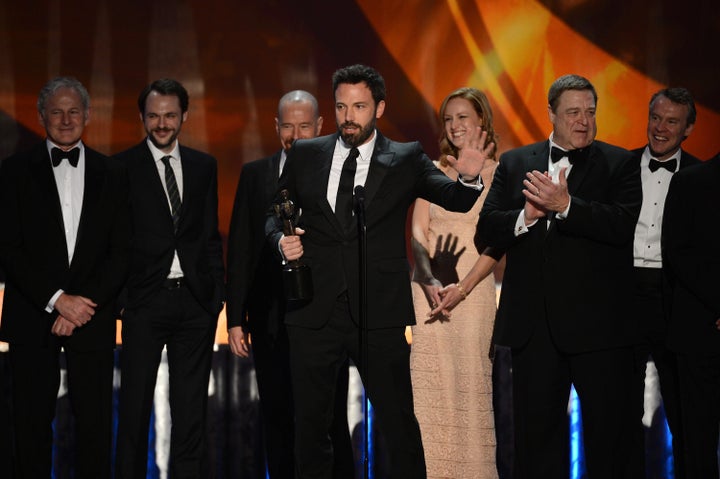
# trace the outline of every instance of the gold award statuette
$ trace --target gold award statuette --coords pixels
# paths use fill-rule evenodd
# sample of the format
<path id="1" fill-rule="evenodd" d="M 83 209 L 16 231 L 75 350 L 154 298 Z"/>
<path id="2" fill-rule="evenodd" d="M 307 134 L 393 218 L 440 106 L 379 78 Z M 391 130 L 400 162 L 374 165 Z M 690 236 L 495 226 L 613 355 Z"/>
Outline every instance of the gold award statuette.
<path id="1" fill-rule="evenodd" d="M 286 299 L 291 300 L 302 300 L 307 301 L 313 298 L 313 286 L 311 272 L 310 268 L 299 259 L 297 260 L 289 261 L 284 265 L 282 274 Z M 282 221 L 283 227 L 283 232 L 285 236 L 295 235 L 295 226 L 293 222 L 295 219 L 295 205 L 289 198 L 289 194 L 287 190 L 281 190 L 280 195 L 281 199 L 280 203 L 274 205 L 274 210 L 277 217 Z"/>

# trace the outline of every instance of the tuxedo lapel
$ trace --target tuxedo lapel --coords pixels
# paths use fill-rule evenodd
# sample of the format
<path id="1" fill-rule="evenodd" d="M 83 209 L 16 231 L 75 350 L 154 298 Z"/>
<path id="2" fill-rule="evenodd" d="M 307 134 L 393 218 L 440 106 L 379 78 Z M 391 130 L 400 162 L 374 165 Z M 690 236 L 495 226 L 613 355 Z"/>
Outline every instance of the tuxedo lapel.
<path id="1" fill-rule="evenodd" d="M 51 216 L 55 219 L 57 227 L 56 232 L 57 232 L 58 240 L 67 246 L 64 230 L 64 222 L 60 200 L 51 162 L 47 150 L 45 142 L 42 145 L 32 157 L 32 174 L 38 183 L 39 191 L 46 196 L 38 199 L 41 203 L 48 206 L 54 212 Z"/>
<path id="2" fill-rule="evenodd" d="M 81 244 L 83 233 L 87 225 L 92 219 L 98 217 L 93 214 L 97 208 L 101 208 L 100 199 L 101 192 L 104 187 L 104 170 L 102 167 L 102 163 L 86 146 L 85 151 L 85 172 L 83 198 L 80 218 L 77 232 L 76 247 Z"/>
<path id="3" fill-rule="evenodd" d="M 589 145 L 589 151 L 587 157 L 577 161 L 573 165 L 570 176 L 567 178 L 568 190 L 569 194 L 572 195 L 576 194 L 587 175 L 594 167 L 594 165 L 597 160 L 598 151 L 594 144 Z"/>
<path id="4" fill-rule="evenodd" d="M 679 165 L 679 170 L 695 164 L 699 164 L 699 159 L 698 159 L 684 150 L 681 150 L 680 160 Z"/>
<path id="5" fill-rule="evenodd" d="M 536 170 L 542 172 L 548 171 L 549 153 L 549 142 L 544 142 L 540 148 L 533 150 L 532 156 L 525 159 L 526 165 L 526 171 L 529 172 Z"/>

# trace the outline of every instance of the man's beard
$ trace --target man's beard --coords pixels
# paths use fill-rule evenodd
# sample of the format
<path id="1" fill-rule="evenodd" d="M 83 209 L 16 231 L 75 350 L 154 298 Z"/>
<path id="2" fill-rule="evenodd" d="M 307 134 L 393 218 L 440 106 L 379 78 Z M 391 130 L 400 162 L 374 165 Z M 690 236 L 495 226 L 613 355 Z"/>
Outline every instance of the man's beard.
<path id="1" fill-rule="evenodd" d="M 160 143 L 160 142 L 152 133 L 156 131 L 172 131 L 169 129 L 164 129 L 159 128 L 152 130 L 148 136 L 153 145 L 159 149 L 163 149 L 172 145 L 173 145 L 179 134 L 179 129 L 174 131 L 174 132 L 164 143 Z"/>
<path id="2" fill-rule="evenodd" d="M 353 122 L 346 122 L 341 125 L 339 123 L 338 127 L 341 137 L 345 143 L 347 145 L 351 147 L 358 147 L 367 141 L 372 135 L 375 129 L 376 123 L 374 115 L 372 119 L 365 127 Z M 357 128 L 359 131 L 353 134 L 347 134 L 343 132 L 343 128 L 348 126 Z"/>

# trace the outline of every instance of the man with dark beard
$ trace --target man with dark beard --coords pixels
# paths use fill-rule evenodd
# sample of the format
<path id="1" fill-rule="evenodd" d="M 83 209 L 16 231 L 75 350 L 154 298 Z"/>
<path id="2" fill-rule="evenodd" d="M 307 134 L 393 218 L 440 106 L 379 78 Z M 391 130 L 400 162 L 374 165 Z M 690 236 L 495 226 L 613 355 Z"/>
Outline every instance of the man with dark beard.
<path id="1" fill-rule="evenodd" d="M 265 242 L 265 220 L 287 158 L 287 152 L 297 139 L 318 137 L 324 120 L 320 115 L 316 98 L 307 91 L 294 90 L 283 95 L 279 102 L 275 128 L 282 148 L 271 156 L 243 165 L 236 193 L 229 231 L 227 261 L 227 309 L 228 341 L 231 351 L 238 356 L 245 357 L 252 351 L 262 415 L 268 478 L 273 479 L 294 479 L 294 464 L 290 459 L 294 453 L 294 421 L 288 337 L 284 323 L 285 300 L 282 288 L 278 287 L 282 280 L 280 266 L 275 258 L 277 249 Z M 351 439 L 348 428 L 347 399 L 349 372 L 346 364 L 340 369 L 331 432 L 334 456 L 334 479 L 347 479 L 353 476 L 354 462 Z"/>
<path id="2" fill-rule="evenodd" d="M 408 210 L 418 196 L 452 211 L 467 211 L 473 206 L 482 188 L 479 174 L 494 145 L 481 149 L 487 135 L 478 128 L 471 133 L 470 148 L 464 149 L 459 159 L 449 158 L 461 177 L 455 182 L 436 168 L 417 143 L 397 143 L 382 136 L 374 126 L 385 110 L 385 82 L 378 72 L 368 66 L 354 65 L 336 71 L 333 76 L 337 133 L 313 139 L 296 141 L 289 153 L 279 189 L 288 189 L 290 198 L 302 212 L 296 235 L 283 236 L 278 221 L 270 217 L 267 224 L 271 244 L 280 249 L 284 260 L 302 259 L 312 270 L 314 297 L 304 303 L 290 305 L 285 317 L 290 346 L 290 358 L 296 416 L 295 457 L 297 478 L 332 478 L 333 455 L 328 430 L 330 426 L 338 371 L 348 357 L 356 364 L 386 440 L 390 478 L 426 478 L 424 457 L 418 423 L 414 415 L 409 363 L 410 348 L 405 339 L 405 327 L 415 323 L 406 247 L 406 219 Z M 370 357 L 360 358 L 359 333 L 360 303 L 358 226 L 353 215 L 353 192 L 355 185 L 364 185 L 367 250 L 367 349 Z"/>
<path id="3" fill-rule="evenodd" d="M 167 346 L 172 424 L 169 477 L 196 478 L 208 477 L 203 462 L 207 393 L 216 323 L 224 298 L 224 274 L 222 245 L 218 229 L 217 208 L 217 161 L 208 154 L 179 145 L 177 138 L 188 115 L 188 93 L 180 83 L 171 79 L 160 79 L 147 86 L 139 96 L 138 105 L 147 136 L 141 143 L 117 156 L 127 167 L 130 185 L 130 202 L 133 233 L 126 302 L 122 319 L 121 388 L 117 445 L 116 478 L 133 479 L 146 477 L 149 424 L 157 372 L 163 347 Z"/>

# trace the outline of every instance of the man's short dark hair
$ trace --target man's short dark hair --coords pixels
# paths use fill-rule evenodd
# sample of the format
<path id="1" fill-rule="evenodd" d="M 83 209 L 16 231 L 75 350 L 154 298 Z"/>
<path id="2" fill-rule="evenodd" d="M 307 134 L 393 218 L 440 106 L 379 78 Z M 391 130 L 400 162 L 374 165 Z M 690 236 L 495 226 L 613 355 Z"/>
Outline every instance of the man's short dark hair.
<path id="1" fill-rule="evenodd" d="M 150 93 L 154 91 L 162 95 L 170 95 L 178 97 L 182 113 L 188 112 L 189 100 L 189 96 L 187 91 L 181 83 L 176 80 L 168 78 L 165 78 L 156 80 L 147 86 L 145 88 L 140 94 L 138 98 L 138 104 L 139 110 L 144 117 L 146 100 Z"/>
<path id="2" fill-rule="evenodd" d="M 368 66 L 358 64 L 349 66 L 336 70 L 332 77 L 333 89 L 334 94 L 340 84 L 352 84 L 365 83 L 371 91 L 373 99 L 376 104 L 385 100 L 386 95 L 385 82 L 382 76 L 374 69 Z"/>
<path id="3" fill-rule="evenodd" d="M 565 91 L 572 90 L 590 90 L 596 104 L 598 99 L 596 90 L 589 80 L 579 75 L 573 74 L 568 74 L 560 77 L 555 80 L 548 91 L 548 103 L 553 113 L 556 113 L 556 109 L 558 105 L 560 97 Z"/>
<path id="4" fill-rule="evenodd" d="M 687 125 L 693 125 L 696 121 L 696 114 L 697 116 L 694 100 L 689 90 L 682 87 L 672 87 L 663 89 L 655 93 L 651 98 L 649 105 L 649 110 L 651 111 L 655 103 L 660 96 L 664 96 L 672 102 L 678 104 L 687 106 L 688 110 Z"/>

